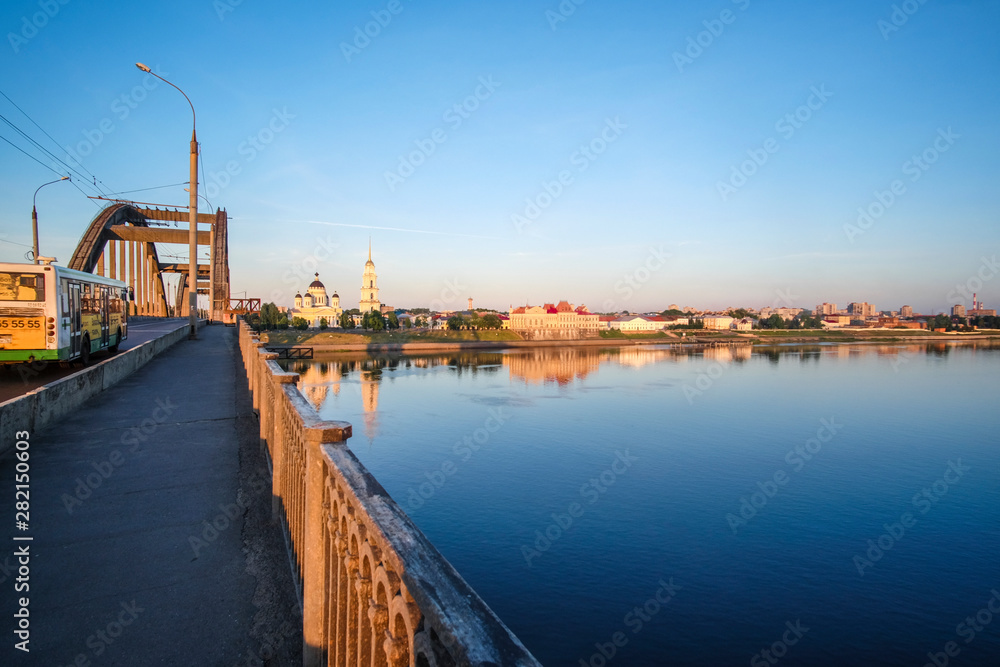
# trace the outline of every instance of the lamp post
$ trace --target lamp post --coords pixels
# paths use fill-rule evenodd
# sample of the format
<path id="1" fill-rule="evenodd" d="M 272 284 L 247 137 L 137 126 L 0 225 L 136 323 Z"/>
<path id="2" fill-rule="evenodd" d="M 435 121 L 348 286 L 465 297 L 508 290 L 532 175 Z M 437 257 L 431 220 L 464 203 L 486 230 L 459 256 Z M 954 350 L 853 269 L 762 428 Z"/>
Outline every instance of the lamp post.
<path id="1" fill-rule="evenodd" d="M 48 185 L 71 179 L 68 175 L 59 179 L 49 182 L 43 184 L 37 188 L 33 196 L 32 223 L 32 230 L 33 244 L 32 248 L 34 264 L 39 264 L 39 250 L 38 229 L 37 218 L 36 199 L 39 190 Z"/>
<path id="2" fill-rule="evenodd" d="M 137 68 L 157 78 L 178 90 L 188 102 L 191 107 L 193 119 L 192 132 L 190 144 L 189 222 L 189 269 L 188 273 L 189 301 L 189 338 L 194 340 L 197 336 L 197 240 L 198 170 L 197 166 L 198 152 L 198 146 L 196 136 L 196 116 L 194 107 L 187 95 L 178 87 L 157 74 L 148 67 L 141 63 L 136 63 Z"/>

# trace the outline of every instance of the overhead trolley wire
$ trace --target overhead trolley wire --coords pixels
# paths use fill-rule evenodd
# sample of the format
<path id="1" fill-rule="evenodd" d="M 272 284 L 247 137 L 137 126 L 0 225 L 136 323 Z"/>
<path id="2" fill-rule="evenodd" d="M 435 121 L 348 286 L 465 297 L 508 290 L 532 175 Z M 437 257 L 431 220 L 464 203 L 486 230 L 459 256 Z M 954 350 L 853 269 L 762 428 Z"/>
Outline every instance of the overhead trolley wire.
<path id="1" fill-rule="evenodd" d="M 117 195 L 127 194 L 146 191 L 158 189 L 162 189 L 179 186 L 187 184 L 187 182 L 181 182 L 181 183 L 137 189 L 133 190 L 109 193 L 105 196 L 111 197 Z"/>
<path id="2" fill-rule="evenodd" d="M 89 183 L 89 179 L 77 170 L 46 149 L 7 118 L 0 113 L 0 119 L 12 128 L 58 164 L 60 164 L 77 175 L 83 182 Z M 94 182 L 93 186 L 99 193 L 101 190 Z"/>
<path id="3" fill-rule="evenodd" d="M 55 145 L 61 150 L 65 152 L 65 148 L 61 145 L 25 111 L 10 98 L 7 94 L 0 90 L 0 94 L 28 119 L 33 124 Z M 81 163 L 78 163 L 81 168 L 94 180 L 94 185 L 96 188 L 96 182 L 100 180 Z M 56 159 L 68 167 L 70 166 L 57 158 Z M 76 173 L 83 178 L 82 174 Z M 100 192 L 99 188 L 96 189 Z M 41 148 L 40 144 L 38 148 Z M 37 144 L 37 142 L 33 142 Z"/>
<path id="4" fill-rule="evenodd" d="M 54 169 L 49 165 L 44 163 L 34 156 L 28 153 L 5 137 L 0 134 L 0 139 L 6 142 L 19 151 L 31 159 L 37 162 L 42 166 L 47 169 L 48 169 L 58 176 L 62 176 L 64 175 Z"/>

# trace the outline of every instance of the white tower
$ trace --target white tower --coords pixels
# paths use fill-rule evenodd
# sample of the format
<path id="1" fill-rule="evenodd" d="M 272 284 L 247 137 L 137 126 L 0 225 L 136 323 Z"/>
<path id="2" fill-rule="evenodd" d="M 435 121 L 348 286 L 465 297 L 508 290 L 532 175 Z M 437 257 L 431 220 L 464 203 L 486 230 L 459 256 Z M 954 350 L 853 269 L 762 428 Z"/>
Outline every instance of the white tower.
<path id="1" fill-rule="evenodd" d="M 371 258 L 371 242 L 370 240 L 368 260 L 365 265 L 362 281 L 361 294 L 359 309 L 362 313 L 374 311 L 374 312 L 381 312 L 381 304 L 379 298 L 379 290 L 377 284 L 377 276 L 374 263 Z"/>

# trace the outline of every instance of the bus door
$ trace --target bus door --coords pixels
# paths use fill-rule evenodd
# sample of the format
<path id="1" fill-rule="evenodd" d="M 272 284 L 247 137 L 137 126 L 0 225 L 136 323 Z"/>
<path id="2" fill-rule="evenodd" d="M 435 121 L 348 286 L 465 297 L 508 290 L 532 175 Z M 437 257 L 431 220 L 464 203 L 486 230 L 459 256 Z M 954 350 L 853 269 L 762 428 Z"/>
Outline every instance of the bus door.
<path id="1" fill-rule="evenodd" d="M 101 327 L 101 348 L 106 347 L 109 343 L 109 319 L 110 315 L 109 292 L 109 288 L 103 286 L 99 286 L 99 301 L 101 313 L 100 317 Z"/>
<path id="2" fill-rule="evenodd" d="M 81 348 L 81 292 L 79 283 L 71 283 L 69 287 L 70 291 L 69 307 L 70 309 L 70 354 L 71 358 L 79 355 Z"/>

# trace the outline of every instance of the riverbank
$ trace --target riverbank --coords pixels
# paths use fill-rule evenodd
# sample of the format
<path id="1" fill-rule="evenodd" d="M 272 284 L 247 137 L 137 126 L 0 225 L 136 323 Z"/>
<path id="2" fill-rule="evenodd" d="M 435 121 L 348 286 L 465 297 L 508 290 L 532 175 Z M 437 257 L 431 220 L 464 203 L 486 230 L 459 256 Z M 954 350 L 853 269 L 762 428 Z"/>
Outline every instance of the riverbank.
<path id="1" fill-rule="evenodd" d="M 695 337 L 688 335 L 682 337 L 673 333 L 641 334 L 626 337 L 543 340 L 526 340 L 511 331 L 458 331 L 361 333 L 303 332 L 269 332 L 262 337 L 272 349 L 288 347 L 310 347 L 316 353 L 342 353 L 363 352 L 375 354 L 384 353 L 413 353 L 470 350 L 498 350 L 516 348 L 610 347 L 644 345 L 707 346 L 734 345 L 748 345 L 749 341 L 741 337 L 725 335 Z"/>
<path id="2" fill-rule="evenodd" d="M 644 346 L 652 345 L 694 349 L 708 347 L 743 346 L 765 347 L 779 345 L 838 344 L 884 344 L 1000 340 L 1000 331 L 986 331 L 974 334 L 941 333 L 906 330 L 869 330 L 856 331 L 830 330 L 810 332 L 760 331 L 735 334 L 725 332 L 689 331 L 682 337 L 674 333 L 626 335 L 620 337 L 552 340 L 524 340 L 511 332 L 427 332 L 420 334 L 393 332 L 378 333 L 272 332 L 267 336 L 268 348 L 309 347 L 319 354 L 353 353 L 362 352 L 370 354 L 399 353 L 408 354 L 472 350 L 496 350 L 526 348 L 598 348 Z"/>
<path id="3" fill-rule="evenodd" d="M 271 331 L 262 337 L 271 348 L 294 347 L 311 347 L 315 353 L 364 352 L 375 354 L 390 352 L 414 353 L 465 350 L 499 350 L 515 348 L 610 347 L 629 347 L 639 345 L 664 345 L 682 347 L 714 347 L 740 345 L 760 346 L 844 343 L 848 344 L 867 343 L 889 344 L 986 340 L 1000 340 L 1000 330 L 986 330 L 975 333 L 944 333 L 907 329 L 861 329 L 857 330 L 827 329 L 820 331 L 759 331 L 737 333 L 696 330 L 681 332 L 661 332 L 650 334 L 626 334 L 610 337 L 550 340 L 525 340 L 512 331 L 457 331 L 356 333 L 299 331 Z"/>

